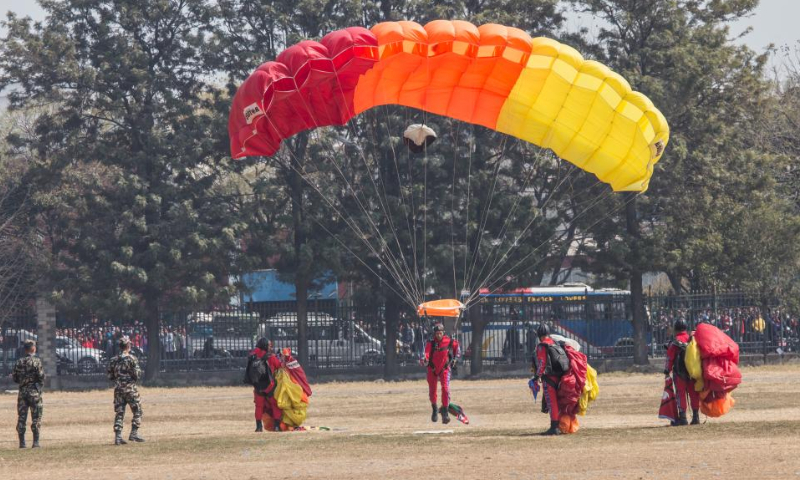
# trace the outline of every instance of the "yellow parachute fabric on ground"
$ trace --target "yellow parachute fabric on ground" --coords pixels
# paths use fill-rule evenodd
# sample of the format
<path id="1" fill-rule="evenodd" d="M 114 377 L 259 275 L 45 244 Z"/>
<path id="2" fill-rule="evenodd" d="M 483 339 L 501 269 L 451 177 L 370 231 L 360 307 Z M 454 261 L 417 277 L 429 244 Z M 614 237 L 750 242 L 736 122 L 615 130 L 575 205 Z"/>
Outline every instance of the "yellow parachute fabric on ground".
<path id="1" fill-rule="evenodd" d="M 282 368 L 277 371 L 275 376 L 276 382 L 276 387 L 274 392 L 274 396 L 280 409 L 283 413 L 282 421 L 288 426 L 293 427 L 298 427 L 302 425 L 306 418 L 308 405 L 307 398 L 304 393 L 301 386 L 294 382 L 289 374 Z"/>
<path id="2" fill-rule="evenodd" d="M 579 407 L 578 414 L 584 416 L 590 403 L 596 399 L 599 393 L 599 386 L 597 382 L 597 372 L 594 368 L 587 364 L 586 384 L 579 400 Z"/>
<path id="3" fill-rule="evenodd" d="M 699 348 L 695 338 L 692 338 L 686 349 L 684 360 L 685 365 L 690 377 L 695 380 L 695 390 L 698 392 L 702 391 L 704 387 L 701 358 Z"/>

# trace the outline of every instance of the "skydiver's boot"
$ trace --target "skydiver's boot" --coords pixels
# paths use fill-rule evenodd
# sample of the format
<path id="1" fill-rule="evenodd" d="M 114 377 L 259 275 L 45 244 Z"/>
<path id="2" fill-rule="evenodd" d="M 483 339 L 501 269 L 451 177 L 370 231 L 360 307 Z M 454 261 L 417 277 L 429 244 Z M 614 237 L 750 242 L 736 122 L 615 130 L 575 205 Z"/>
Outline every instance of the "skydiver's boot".
<path id="1" fill-rule="evenodd" d="M 281 423 L 280 420 L 274 420 L 273 423 L 273 430 L 276 432 L 280 432 L 282 431 L 281 427 Z"/>
<path id="2" fill-rule="evenodd" d="M 263 427 L 262 420 L 256 420 L 256 427 L 255 432 L 263 432 Z"/>
<path id="3" fill-rule="evenodd" d="M 434 403 L 432 403 L 432 410 L 431 421 L 435 423 L 436 422 L 438 421 L 438 409 L 436 404 Z"/>
<path id="4" fill-rule="evenodd" d="M 677 422 L 678 427 L 679 426 L 684 426 L 688 425 L 686 411 L 681 411 L 679 414 L 679 418 Z"/>
<path id="5" fill-rule="evenodd" d="M 40 448 L 39 439 L 39 433 L 38 431 L 34 431 L 33 434 L 33 443 L 31 448 Z"/>
<path id="6" fill-rule="evenodd" d="M 693 410 L 692 420 L 691 421 L 691 425 L 696 425 L 700 424 L 699 413 L 699 411 L 697 410 Z"/>
<path id="7" fill-rule="evenodd" d="M 138 433 L 138 428 L 134 427 L 131 431 L 128 440 L 132 442 L 136 442 L 140 443 L 145 442 L 145 439 L 139 436 Z"/>
<path id="8" fill-rule="evenodd" d="M 121 431 L 119 432 L 115 432 L 115 440 L 114 445 L 118 446 L 119 445 L 125 445 L 128 443 L 122 439 L 122 433 Z"/>
<path id="9" fill-rule="evenodd" d="M 448 407 L 443 405 L 441 408 L 441 412 L 442 422 L 444 424 L 448 424 L 450 421 Z"/>
<path id="10" fill-rule="evenodd" d="M 551 420 L 551 425 L 549 430 L 545 431 L 542 435 L 560 435 L 561 433 L 559 426 L 559 421 L 555 421 Z"/>
<path id="11" fill-rule="evenodd" d="M 25 435 L 24 433 L 18 433 L 19 443 L 19 448 L 26 448 L 26 444 Z"/>

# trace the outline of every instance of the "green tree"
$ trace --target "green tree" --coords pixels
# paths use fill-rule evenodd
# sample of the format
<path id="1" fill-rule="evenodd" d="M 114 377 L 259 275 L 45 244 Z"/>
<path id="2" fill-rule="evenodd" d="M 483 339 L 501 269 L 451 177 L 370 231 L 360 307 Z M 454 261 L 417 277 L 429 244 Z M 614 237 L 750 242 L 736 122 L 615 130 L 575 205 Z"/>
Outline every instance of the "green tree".
<path id="1" fill-rule="evenodd" d="M 104 316 L 143 317 L 147 327 L 149 350 L 145 376 L 148 381 L 157 375 L 160 359 L 159 314 L 166 309 L 225 300 L 231 294 L 227 282 L 242 225 L 216 197 L 215 189 L 221 177 L 219 147 L 214 141 L 213 95 L 207 81 L 214 73 L 205 62 L 211 11 L 204 0 L 130 0 L 48 1 L 40 2 L 48 18 L 42 24 L 10 15 L 4 24 L 9 33 L 0 43 L 0 89 L 16 83 L 19 88 L 8 93 L 13 108 L 49 104 L 54 110 L 38 117 L 33 134 L 16 139 L 20 145 L 37 153 L 26 181 L 35 188 L 36 212 L 47 226 L 51 269 L 48 273 L 54 298 L 63 306 L 70 305 Z"/>
<path id="2" fill-rule="evenodd" d="M 728 23 L 754 10 L 757 0 L 706 1 L 702 0 L 660 1 L 597 0 L 574 0 L 579 9 L 603 19 L 596 50 L 600 58 L 621 74 L 637 89 L 648 95 L 667 117 L 671 130 L 671 140 L 645 196 L 616 198 L 617 208 L 625 201 L 625 226 L 620 222 L 606 222 L 593 232 L 598 246 L 590 253 L 599 260 L 593 264 L 599 270 L 629 277 L 634 297 L 635 361 L 646 362 L 645 321 L 641 295 L 641 274 L 647 271 L 666 271 L 676 291 L 706 286 L 724 276 L 720 268 L 726 264 L 727 253 L 724 239 L 731 237 L 730 207 L 747 203 L 750 196 L 769 185 L 770 156 L 757 147 L 753 136 L 768 90 L 764 77 L 765 55 L 757 55 L 747 48 L 731 43 Z"/>

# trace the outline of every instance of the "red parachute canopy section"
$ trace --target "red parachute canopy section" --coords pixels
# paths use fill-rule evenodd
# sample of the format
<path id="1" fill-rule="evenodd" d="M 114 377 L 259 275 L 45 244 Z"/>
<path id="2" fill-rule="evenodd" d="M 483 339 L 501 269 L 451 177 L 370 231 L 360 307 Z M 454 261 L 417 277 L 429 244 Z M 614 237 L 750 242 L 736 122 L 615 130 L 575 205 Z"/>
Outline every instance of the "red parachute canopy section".
<path id="1" fill-rule="evenodd" d="M 239 88 L 233 102 L 229 122 L 232 156 L 236 158 L 255 155 L 271 156 L 278 151 L 282 140 L 302 131 L 321 126 L 345 124 L 354 114 L 353 93 L 361 75 L 372 67 L 378 59 L 378 43 L 374 34 L 364 27 L 352 27 L 330 33 L 318 41 L 303 41 L 283 51 L 276 60 L 263 63 Z"/>

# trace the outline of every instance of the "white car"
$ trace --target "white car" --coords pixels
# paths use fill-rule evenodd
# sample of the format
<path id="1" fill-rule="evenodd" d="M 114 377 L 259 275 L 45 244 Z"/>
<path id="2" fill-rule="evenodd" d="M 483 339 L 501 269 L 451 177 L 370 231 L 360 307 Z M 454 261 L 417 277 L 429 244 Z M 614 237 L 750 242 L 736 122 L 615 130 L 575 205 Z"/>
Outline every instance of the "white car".
<path id="1" fill-rule="evenodd" d="M 385 357 L 381 342 L 374 338 L 354 321 L 338 321 L 327 313 L 308 312 L 308 339 L 309 361 L 318 366 L 343 365 L 355 362 L 364 365 L 375 365 L 383 362 Z M 258 327 L 258 336 L 272 339 L 275 349 L 290 348 L 294 353 L 297 349 L 297 317 L 295 312 L 283 312 L 270 317 Z"/>
<path id="2" fill-rule="evenodd" d="M 107 359 L 105 353 L 101 350 L 89 347 L 83 347 L 75 340 L 71 338 L 62 336 L 56 336 L 56 352 L 59 357 L 73 369 L 75 369 L 79 374 L 103 373 Z"/>

